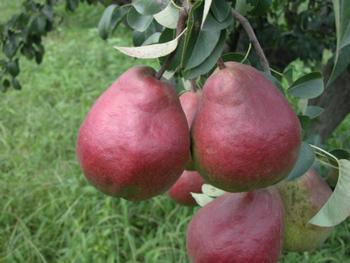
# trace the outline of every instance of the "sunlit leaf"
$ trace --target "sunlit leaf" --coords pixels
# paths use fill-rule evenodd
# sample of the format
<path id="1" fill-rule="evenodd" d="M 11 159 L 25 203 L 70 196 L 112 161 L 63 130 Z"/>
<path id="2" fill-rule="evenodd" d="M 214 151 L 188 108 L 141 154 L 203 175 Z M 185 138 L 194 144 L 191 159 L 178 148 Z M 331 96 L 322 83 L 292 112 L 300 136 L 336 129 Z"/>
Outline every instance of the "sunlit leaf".
<path id="1" fill-rule="evenodd" d="M 192 197 L 194 198 L 198 205 L 200 205 L 202 207 L 214 200 L 214 198 L 210 197 L 205 194 L 193 193 L 191 193 Z"/>
<path id="2" fill-rule="evenodd" d="M 337 184 L 333 193 L 326 203 L 314 217 L 310 221 L 311 224 L 317 225 L 323 227 L 330 227 L 335 226 L 339 224 L 349 217 L 350 213 L 350 165 L 350 161 L 348 160 L 342 159 L 338 161 L 339 173 L 339 178 Z"/>
<path id="3" fill-rule="evenodd" d="M 217 197 L 222 195 L 227 192 L 225 192 L 225 191 L 208 184 L 203 184 L 201 188 L 202 189 L 202 193 L 205 194 L 210 197 Z"/>
<path id="4" fill-rule="evenodd" d="M 172 40 L 168 42 L 163 43 L 137 47 L 121 47 L 117 46 L 113 47 L 115 48 L 121 52 L 129 56 L 134 57 L 145 59 L 157 58 L 160 57 L 165 56 L 169 54 L 175 50 L 178 44 L 179 39 L 186 30 L 186 28 L 179 36 Z"/>

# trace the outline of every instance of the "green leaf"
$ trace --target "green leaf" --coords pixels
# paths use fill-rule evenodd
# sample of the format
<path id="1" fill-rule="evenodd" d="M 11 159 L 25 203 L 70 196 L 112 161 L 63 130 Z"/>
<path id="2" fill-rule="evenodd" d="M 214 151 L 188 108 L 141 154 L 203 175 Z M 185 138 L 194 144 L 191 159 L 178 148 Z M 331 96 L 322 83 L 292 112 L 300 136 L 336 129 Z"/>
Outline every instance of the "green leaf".
<path id="1" fill-rule="evenodd" d="M 168 42 L 163 43 L 137 47 L 123 47 L 115 46 L 116 49 L 125 54 L 130 56 L 144 59 L 148 59 L 161 57 L 169 54 L 175 50 L 178 44 L 178 40 L 186 30 L 184 30 L 178 37 Z"/>
<path id="2" fill-rule="evenodd" d="M 324 110 L 322 107 L 310 105 L 306 107 L 305 115 L 307 116 L 311 119 L 318 117 Z"/>
<path id="3" fill-rule="evenodd" d="M 137 11 L 141 14 L 146 15 L 152 15 L 158 13 L 167 7 L 169 3 L 169 0 L 134 0 L 132 3 L 132 4 Z"/>
<path id="4" fill-rule="evenodd" d="M 212 0 L 204 0 L 204 7 L 202 19 L 201 26 L 202 29 L 205 22 L 211 6 L 212 2 Z"/>
<path id="5" fill-rule="evenodd" d="M 7 67 L 6 68 L 7 70 L 11 75 L 13 77 L 19 76 L 18 75 L 20 71 L 19 66 L 19 61 L 17 57 L 16 59 L 7 63 Z"/>
<path id="6" fill-rule="evenodd" d="M 11 80 L 11 84 L 14 89 L 18 90 L 22 89 L 22 87 L 18 80 L 15 78 L 14 78 Z"/>
<path id="7" fill-rule="evenodd" d="M 175 29 L 177 27 L 177 23 L 179 18 L 179 10 L 174 6 L 172 2 L 170 2 L 168 6 L 165 9 L 158 13 L 154 15 L 154 19 L 161 25 L 167 28 Z"/>
<path id="8" fill-rule="evenodd" d="M 212 52 L 217 44 L 219 40 L 220 36 L 220 31 L 200 31 L 192 53 L 185 67 L 185 69 L 190 69 L 195 67 L 202 63 Z"/>
<path id="9" fill-rule="evenodd" d="M 315 158 L 315 155 L 313 149 L 309 146 L 310 145 L 304 142 L 303 141 L 300 147 L 297 161 L 289 175 L 288 174 L 287 180 L 293 180 L 301 176 L 307 172 L 314 162 Z"/>
<path id="10" fill-rule="evenodd" d="M 216 0 L 215 2 L 214 0 L 211 6 L 211 10 L 214 16 L 218 21 L 218 22 L 222 22 L 227 19 L 228 16 L 232 16 L 230 15 L 231 9 L 230 7 L 225 0 L 218 1 Z"/>
<path id="11" fill-rule="evenodd" d="M 320 210 L 309 222 L 309 223 L 323 227 L 330 227 L 335 226 L 339 224 L 349 217 L 350 213 L 350 176 L 350 160 L 340 159 L 342 160 L 338 160 L 339 176 L 337 184 L 333 193 L 326 203 Z"/>
<path id="12" fill-rule="evenodd" d="M 299 115 L 297 116 L 300 122 L 301 126 L 303 130 L 308 130 L 308 128 L 310 124 L 311 119 L 307 116 L 303 115 Z"/>
<path id="13" fill-rule="evenodd" d="M 203 194 L 204 194 L 210 197 L 218 197 L 226 193 L 225 191 L 215 187 L 209 184 L 203 184 L 201 188 Z"/>
<path id="14" fill-rule="evenodd" d="M 194 198 L 198 205 L 200 205 L 202 207 L 214 200 L 214 198 L 210 197 L 205 194 L 191 193 L 192 197 Z"/>
<path id="15" fill-rule="evenodd" d="M 180 66 L 183 67 L 187 62 L 192 53 L 195 44 L 199 33 L 200 31 L 200 26 L 195 22 L 201 19 L 202 11 L 201 12 L 202 3 L 201 1 L 197 1 L 192 7 L 188 15 L 187 24 L 187 29 L 188 29 L 181 44 L 180 43 L 181 50 L 179 50 L 180 62 Z"/>
<path id="16" fill-rule="evenodd" d="M 235 8 L 238 12 L 244 16 L 245 15 L 249 12 L 254 9 L 254 4 L 253 6 L 250 2 L 249 4 L 249 0 L 237 0 L 236 3 Z"/>
<path id="17" fill-rule="evenodd" d="M 244 59 L 245 58 L 245 54 L 234 52 L 231 52 L 223 54 L 221 58 L 222 58 L 224 62 L 234 61 L 237 62 L 241 63 Z M 250 61 L 247 59 L 242 63 L 244 64 L 251 65 Z"/>
<path id="18" fill-rule="evenodd" d="M 206 19 L 202 29 L 203 30 L 216 31 L 214 30 L 219 31 L 228 28 L 233 22 L 233 18 L 232 16 L 228 16 L 224 21 L 220 22 L 217 21 L 211 13 L 209 13 Z"/>
<path id="19" fill-rule="evenodd" d="M 154 33 L 145 40 L 142 44 L 143 45 L 148 45 L 158 43 L 161 33 L 160 32 L 156 32 Z"/>
<path id="20" fill-rule="evenodd" d="M 347 151 L 343 149 L 336 149 L 331 151 L 330 152 L 330 153 L 339 159 L 349 159 L 350 157 L 350 153 Z"/>
<path id="21" fill-rule="evenodd" d="M 328 81 L 326 86 L 328 86 L 346 69 L 350 62 L 350 5 L 348 0 L 333 0 L 333 4 L 335 17 L 336 31 L 337 42 L 337 46 L 335 54 L 335 60 L 332 72 Z"/>
<path id="22" fill-rule="evenodd" d="M 103 14 L 99 22 L 98 27 L 98 31 L 101 38 L 105 40 L 106 38 L 107 40 L 110 31 L 110 27 L 113 15 L 114 10 L 119 7 L 117 6 L 119 5 L 112 4 L 105 9 Z"/>
<path id="23" fill-rule="evenodd" d="M 151 16 L 143 15 L 139 13 L 133 8 L 131 8 L 127 15 L 127 21 L 129 26 L 135 30 L 142 32 L 146 30 L 150 25 L 152 23 L 153 17 Z"/>
<path id="24" fill-rule="evenodd" d="M 196 78 L 201 75 L 209 72 L 215 66 L 218 59 L 221 55 L 225 42 L 225 38 L 226 34 L 225 31 L 222 31 L 218 43 L 213 51 L 210 55 L 210 56 L 205 59 L 201 64 L 194 68 L 188 70 L 184 72 L 184 77 L 187 79 L 191 79 Z"/>
<path id="25" fill-rule="evenodd" d="M 313 72 L 306 75 L 305 75 L 294 82 L 291 86 L 288 91 L 289 91 L 290 95 L 297 97 L 308 99 L 315 98 L 322 94 L 324 90 L 324 85 L 322 77 L 322 74 L 318 72 Z"/>

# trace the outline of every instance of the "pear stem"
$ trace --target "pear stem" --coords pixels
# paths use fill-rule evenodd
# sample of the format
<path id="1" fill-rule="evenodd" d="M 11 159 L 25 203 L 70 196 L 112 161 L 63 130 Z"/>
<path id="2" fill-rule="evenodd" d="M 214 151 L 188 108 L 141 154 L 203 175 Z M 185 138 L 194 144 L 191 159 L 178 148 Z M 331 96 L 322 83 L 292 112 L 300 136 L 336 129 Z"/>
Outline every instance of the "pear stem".
<path id="1" fill-rule="evenodd" d="M 234 9 L 232 9 L 232 14 L 235 19 L 240 23 L 247 34 L 249 38 L 249 39 L 253 46 L 259 58 L 261 66 L 262 66 L 264 71 L 270 74 L 271 74 L 270 70 L 269 63 L 261 46 L 256 36 L 252 27 L 247 19 Z"/>
<path id="2" fill-rule="evenodd" d="M 220 58 L 217 60 L 217 64 L 219 68 L 219 69 L 223 69 L 226 68 L 226 67 L 222 58 Z"/>
<path id="3" fill-rule="evenodd" d="M 186 8 L 181 8 L 179 16 L 179 18 L 176 31 L 176 37 L 179 36 L 184 29 L 186 24 L 187 16 L 188 15 L 187 12 Z M 157 79 L 161 79 L 162 76 L 166 70 L 170 65 L 174 56 L 175 56 L 176 52 L 176 50 L 175 50 L 167 56 L 164 62 L 161 66 L 161 67 L 155 76 Z"/>
<path id="4" fill-rule="evenodd" d="M 191 79 L 190 81 L 191 85 L 191 90 L 192 92 L 196 92 L 198 88 L 197 85 L 196 80 L 195 79 Z"/>

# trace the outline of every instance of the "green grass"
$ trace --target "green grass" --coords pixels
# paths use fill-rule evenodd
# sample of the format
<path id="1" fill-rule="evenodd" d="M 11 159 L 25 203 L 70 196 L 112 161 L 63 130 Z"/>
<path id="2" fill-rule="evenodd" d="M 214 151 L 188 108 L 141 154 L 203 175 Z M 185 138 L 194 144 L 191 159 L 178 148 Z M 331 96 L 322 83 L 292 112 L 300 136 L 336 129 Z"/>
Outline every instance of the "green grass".
<path id="1" fill-rule="evenodd" d="M 186 226 L 195 209 L 177 206 L 164 195 L 144 202 L 135 203 L 104 196 L 87 183 L 81 173 L 75 157 L 75 143 L 78 128 L 90 106 L 102 91 L 109 85 L 125 70 L 135 64 L 146 63 L 128 58 L 113 50 L 110 45 L 98 38 L 95 27 L 102 10 L 97 7 L 81 7 L 76 14 L 66 15 L 64 21 L 55 32 L 49 35 L 45 42 L 47 51 L 43 64 L 38 66 L 23 60 L 21 80 L 23 87 L 22 91 L 10 91 L 0 96 L 0 262 L 152 262 L 188 262 L 185 246 L 185 236 Z M 282 262 L 350 262 L 350 224 L 348 222 L 338 227 L 322 249 L 312 253 L 288 253 L 283 256 Z M 15 10 L 17 1 L 1 0 L 0 10 L 8 16 Z M 122 29 L 111 42 L 126 45 L 130 43 L 130 36 Z"/>

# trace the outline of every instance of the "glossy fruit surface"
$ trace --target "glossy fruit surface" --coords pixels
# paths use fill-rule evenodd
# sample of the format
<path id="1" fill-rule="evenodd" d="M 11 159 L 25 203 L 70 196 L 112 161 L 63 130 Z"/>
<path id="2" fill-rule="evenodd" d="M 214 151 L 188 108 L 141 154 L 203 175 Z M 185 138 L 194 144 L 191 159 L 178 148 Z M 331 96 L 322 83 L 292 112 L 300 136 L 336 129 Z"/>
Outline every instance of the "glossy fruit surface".
<path id="1" fill-rule="evenodd" d="M 123 74 L 97 99 L 80 128 L 77 143 L 77 155 L 82 169 L 87 179 L 100 190 L 109 195 L 121 197 L 131 200 L 141 200 L 149 198 L 168 190 L 180 176 L 188 159 L 189 145 L 189 130 L 185 116 L 174 88 L 168 84 L 161 82 L 154 77 L 155 71 L 148 67 L 133 67 Z"/>
<path id="2" fill-rule="evenodd" d="M 254 263 L 273 263 L 277 262 L 281 252 L 283 235 L 283 206 L 277 190 L 273 188 L 257 190 L 249 193 L 228 193 L 221 196 L 200 209 L 194 216 L 188 226 L 187 235 L 187 252 L 192 263 L 241 263 L 245 262 Z"/>
<path id="3" fill-rule="evenodd" d="M 183 173 L 173 186 L 172 186 L 168 192 L 169 196 L 175 201 L 180 204 L 189 206 L 193 206 L 197 205 L 196 201 L 192 198 L 191 192 L 194 193 L 201 193 L 201 186 L 203 185 L 204 181 L 197 171 L 184 171 Z"/>
<path id="4" fill-rule="evenodd" d="M 226 63 L 226 68 L 220 70 L 209 77 L 203 88 L 201 102 L 192 127 L 193 156 L 196 168 L 208 183 L 227 191 L 234 192 L 249 191 L 254 189 L 261 188 L 274 184 L 286 177 L 292 169 L 296 161 L 300 144 L 300 125 L 296 116 L 286 100 L 281 93 L 263 74 L 252 67 L 234 62 Z"/>
<path id="5" fill-rule="evenodd" d="M 333 229 L 332 227 L 320 227 L 308 223 L 311 218 L 316 214 L 329 198 L 332 193 L 332 191 L 325 181 L 312 169 L 304 175 L 293 181 L 282 182 L 277 185 L 284 204 L 285 210 L 285 216 L 284 223 L 285 227 L 284 242 L 284 249 L 290 251 L 296 251 L 300 252 L 307 251 L 311 251 L 321 246 L 330 235 Z"/>

